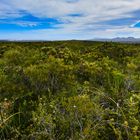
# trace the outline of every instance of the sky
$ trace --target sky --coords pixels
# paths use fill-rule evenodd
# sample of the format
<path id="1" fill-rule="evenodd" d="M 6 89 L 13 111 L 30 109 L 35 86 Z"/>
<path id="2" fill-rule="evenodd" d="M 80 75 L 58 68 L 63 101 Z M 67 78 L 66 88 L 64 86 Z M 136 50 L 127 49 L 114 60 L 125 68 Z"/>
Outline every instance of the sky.
<path id="1" fill-rule="evenodd" d="M 79 39 L 83 40 L 84 39 L 105 38 L 124 37 L 133 37 L 140 38 L 140 0 L 0 0 L 0 39 L 17 40 L 64 40 Z"/>

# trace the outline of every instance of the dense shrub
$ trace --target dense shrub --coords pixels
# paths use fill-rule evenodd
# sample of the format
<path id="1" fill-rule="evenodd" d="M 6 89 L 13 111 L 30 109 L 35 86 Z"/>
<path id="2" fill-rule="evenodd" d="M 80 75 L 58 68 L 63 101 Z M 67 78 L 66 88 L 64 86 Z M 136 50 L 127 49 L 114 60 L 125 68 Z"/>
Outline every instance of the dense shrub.
<path id="1" fill-rule="evenodd" d="M 46 139 L 51 140 L 140 140 L 140 57 L 140 44 L 135 44 L 108 43 L 81 41 L 61 41 L 59 42 L 14 43 L 1 42 L 0 45 L 0 139 L 3 140 L 42 140 Z"/>

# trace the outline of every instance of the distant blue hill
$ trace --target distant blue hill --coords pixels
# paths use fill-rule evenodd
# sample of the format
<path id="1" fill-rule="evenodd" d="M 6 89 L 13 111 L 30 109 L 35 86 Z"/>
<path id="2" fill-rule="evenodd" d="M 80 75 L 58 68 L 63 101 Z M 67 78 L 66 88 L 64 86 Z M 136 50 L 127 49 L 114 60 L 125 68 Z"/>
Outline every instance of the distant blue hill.
<path id="1" fill-rule="evenodd" d="M 99 38 L 95 39 L 92 39 L 92 41 L 96 41 L 109 42 L 120 42 L 124 43 L 122 42 L 127 43 L 140 43 L 140 38 L 128 37 L 127 38 L 123 37 L 118 37 L 116 38 L 108 39 L 104 38 L 98 39 Z"/>
<path id="2" fill-rule="evenodd" d="M 128 43 L 140 43 L 140 38 L 128 37 L 127 38 L 123 37 L 117 37 L 115 38 L 110 39 L 104 38 L 98 38 L 87 40 L 73 40 L 75 39 L 71 40 L 57 40 L 60 41 L 93 41 L 108 42 L 113 42 Z M 54 41 L 56 40 L 1 40 L 0 38 L 0 42 L 43 42 Z"/>

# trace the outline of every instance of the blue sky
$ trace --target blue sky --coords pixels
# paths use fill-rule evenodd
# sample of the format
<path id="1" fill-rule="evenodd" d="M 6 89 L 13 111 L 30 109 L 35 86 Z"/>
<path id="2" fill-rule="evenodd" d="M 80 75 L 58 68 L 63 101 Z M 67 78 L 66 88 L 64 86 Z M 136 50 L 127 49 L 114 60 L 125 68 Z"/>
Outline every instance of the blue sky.
<path id="1" fill-rule="evenodd" d="M 125 37 L 133 36 L 134 37 L 140 37 L 140 0 L 81 0 L 0 0 L 0 39 L 21 40 L 56 40 L 79 39 L 83 39 L 104 38 Z"/>

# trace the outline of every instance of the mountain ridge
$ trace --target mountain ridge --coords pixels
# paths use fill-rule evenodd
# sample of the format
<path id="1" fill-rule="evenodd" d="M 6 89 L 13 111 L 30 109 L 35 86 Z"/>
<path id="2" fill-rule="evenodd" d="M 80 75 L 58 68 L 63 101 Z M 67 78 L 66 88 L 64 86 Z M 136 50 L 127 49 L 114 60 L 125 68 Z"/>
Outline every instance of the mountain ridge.
<path id="1" fill-rule="evenodd" d="M 118 42 L 131 43 L 140 43 L 140 38 L 128 37 L 117 37 L 115 38 L 110 39 L 104 38 L 97 38 L 92 40 L 95 41 L 102 41 L 105 42 L 103 41 L 108 42 Z"/>

